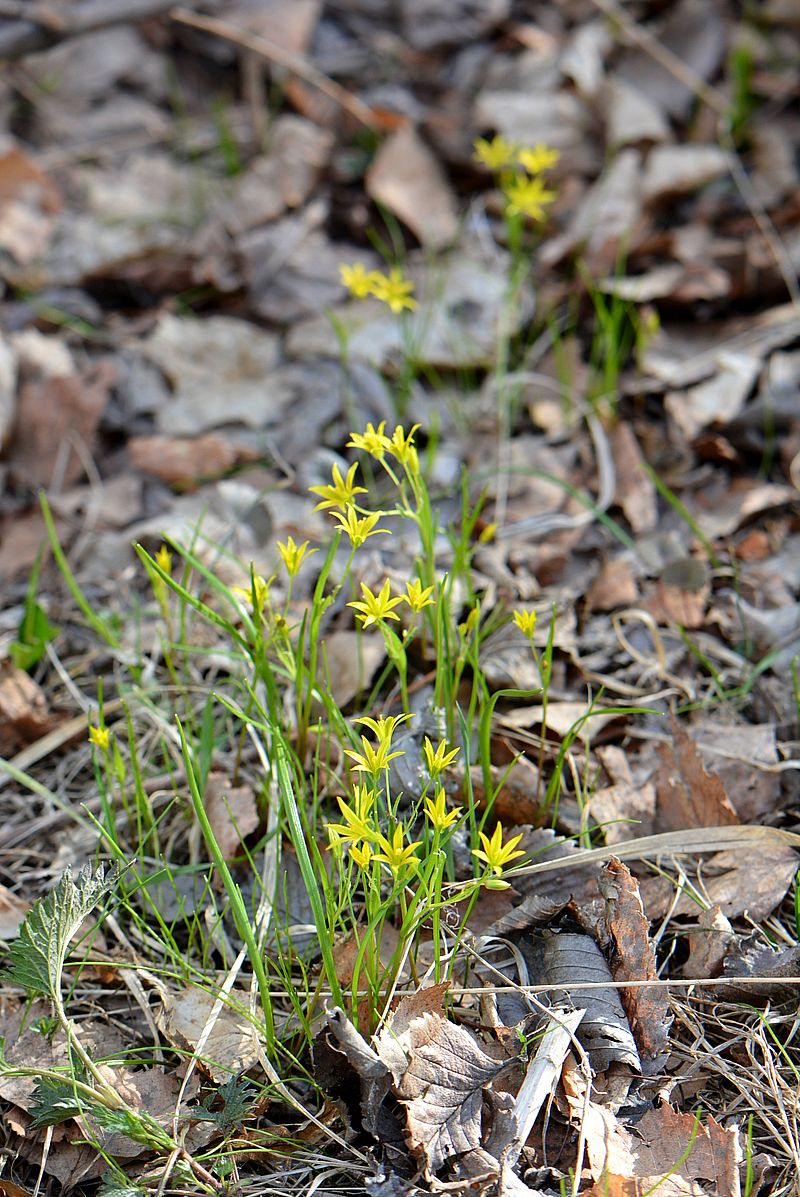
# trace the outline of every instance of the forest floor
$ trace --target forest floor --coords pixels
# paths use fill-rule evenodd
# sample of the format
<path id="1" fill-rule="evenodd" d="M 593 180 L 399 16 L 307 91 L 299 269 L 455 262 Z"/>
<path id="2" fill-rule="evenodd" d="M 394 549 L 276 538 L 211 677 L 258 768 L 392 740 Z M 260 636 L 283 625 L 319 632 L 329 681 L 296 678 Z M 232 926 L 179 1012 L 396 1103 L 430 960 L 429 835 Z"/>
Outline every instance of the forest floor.
<path id="1" fill-rule="evenodd" d="M 0 2 L 0 667 L 0 1109 L 0 1192 L 5 1194 L 426 1193 L 781 1196 L 800 1192 L 800 873 L 800 288 L 800 28 L 792 2 L 564 0 L 247 0 L 169 5 Z"/>

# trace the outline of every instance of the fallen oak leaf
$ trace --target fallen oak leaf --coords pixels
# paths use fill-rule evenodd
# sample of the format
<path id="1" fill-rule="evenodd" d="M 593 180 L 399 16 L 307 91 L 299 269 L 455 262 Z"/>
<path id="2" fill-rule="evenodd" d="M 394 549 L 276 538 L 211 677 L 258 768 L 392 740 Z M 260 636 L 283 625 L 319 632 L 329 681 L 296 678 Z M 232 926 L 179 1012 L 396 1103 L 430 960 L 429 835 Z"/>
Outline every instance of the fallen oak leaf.
<path id="1" fill-rule="evenodd" d="M 423 1153 L 428 1170 L 434 1174 L 448 1159 L 479 1147 L 482 1135 L 483 1090 L 508 1066 L 509 1061 L 494 1059 L 486 1054 L 469 1031 L 431 1012 L 413 1021 L 409 1028 L 410 1049 L 409 1065 L 398 1087 L 398 1094 L 406 1104 L 407 1136 L 412 1149 Z"/>

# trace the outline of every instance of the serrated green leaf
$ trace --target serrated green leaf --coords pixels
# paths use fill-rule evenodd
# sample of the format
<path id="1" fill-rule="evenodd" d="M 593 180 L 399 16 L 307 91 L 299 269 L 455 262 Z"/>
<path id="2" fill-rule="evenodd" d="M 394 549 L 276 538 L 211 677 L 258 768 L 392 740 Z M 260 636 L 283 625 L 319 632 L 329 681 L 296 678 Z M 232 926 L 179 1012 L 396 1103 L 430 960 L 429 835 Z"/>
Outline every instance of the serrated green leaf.
<path id="1" fill-rule="evenodd" d="M 35 1105 L 31 1111 L 33 1117 L 32 1126 L 37 1127 L 54 1125 L 78 1116 L 87 1111 L 86 1101 L 80 1098 L 73 1083 L 66 1077 L 62 1081 L 51 1077 L 40 1077 L 36 1083 L 33 1094 Z"/>
<path id="2" fill-rule="evenodd" d="M 171 1151 L 174 1146 L 173 1140 L 154 1118 L 144 1111 L 138 1112 L 127 1109 L 111 1109 L 97 1104 L 89 1110 L 93 1119 L 107 1132 L 122 1134 L 134 1141 L 150 1149 Z"/>
<path id="3" fill-rule="evenodd" d="M 215 1094 L 210 1095 L 201 1107 L 195 1107 L 189 1116 L 193 1120 L 209 1121 L 226 1130 L 241 1126 L 255 1099 L 255 1089 L 251 1082 L 234 1076 L 218 1088 Z M 218 1110 L 209 1109 L 210 1103 L 216 1100 L 222 1100 L 222 1108 Z"/>
<path id="4" fill-rule="evenodd" d="M 142 1197 L 146 1190 L 136 1185 L 123 1174 L 109 1171 L 102 1177 L 97 1197 Z"/>
<path id="5" fill-rule="evenodd" d="M 119 874 L 117 869 L 106 875 L 102 868 L 94 872 L 87 865 L 74 882 L 69 867 L 54 889 L 36 902 L 21 924 L 18 936 L 9 950 L 10 968 L 6 976 L 8 981 L 24 989 L 29 996 L 45 996 L 57 1001 L 60 994 L 61 975 L 71 940 L 85 919 L 114 885 Z"/>

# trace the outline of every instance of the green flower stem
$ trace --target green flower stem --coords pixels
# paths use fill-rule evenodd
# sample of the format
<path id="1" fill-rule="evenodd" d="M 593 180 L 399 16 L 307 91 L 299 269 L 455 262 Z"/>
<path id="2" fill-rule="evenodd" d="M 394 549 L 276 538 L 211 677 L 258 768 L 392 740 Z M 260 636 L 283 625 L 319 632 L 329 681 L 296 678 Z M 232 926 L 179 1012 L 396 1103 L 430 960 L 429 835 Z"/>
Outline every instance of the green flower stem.
<path id="1" fill-rule="evenodd" d="M 193 808 L 211 858 L 221 878 L 230 902 L 231 912 L 238 933 L 246 945 L 249 959 L 258 985 L 261 1004 L 265 1019 L 265 1029 L 268 1048 L 272 1051 L 275 1046 L 274 1022 L 269 990 L 269 981 L 262 956 L 249 915 L 246 909 L 240 888 L 235 882 L 215 836 L 206 812 L 200 792 L 189 747 L 182 724 L 177 720 L 182 752 Z"/>

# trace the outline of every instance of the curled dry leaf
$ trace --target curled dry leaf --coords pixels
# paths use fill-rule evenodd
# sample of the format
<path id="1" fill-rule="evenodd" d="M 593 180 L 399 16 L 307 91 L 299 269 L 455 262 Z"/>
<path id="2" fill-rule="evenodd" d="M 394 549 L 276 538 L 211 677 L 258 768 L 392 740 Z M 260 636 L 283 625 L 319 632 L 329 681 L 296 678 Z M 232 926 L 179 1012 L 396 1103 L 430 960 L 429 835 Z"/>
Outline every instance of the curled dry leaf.
<path id="1" fill-rule="evenodd" d="M 592 936 L 566 932 L 545 939 L 541 981 L 554 987 L 548 995 L 551 1004 L 574 1004 L 586 1011 L 578 1031 L 578 1037 L 588 1055 L 593 1068 L 597 1072 L 605 1071 L 612 1064 L 623 1064 L 640 1072 L 640 1057 L 618 992 L 614 987 L 582 989 L 576 988 L 581 982 L 594 984 L 612 981 L 612 975 L 604 956 Z"/>
<path id="2" fill-rule="evenodd" d="M 657 980 L 655 952 L 649 937 L 649 923 L 645 915 L 637 882 L 626 865 L 613 857 L 601 872 L 598 886 L 605 899 L 605 929 L 613 946 L 612 971 L 615 982 Z M 669 1031 L 672 1021 L 667 990 L 660 987 L 636 987 L 622 989 L 620 995 L 642 1059 L 655 1060 L 667 1051 Z"/>

